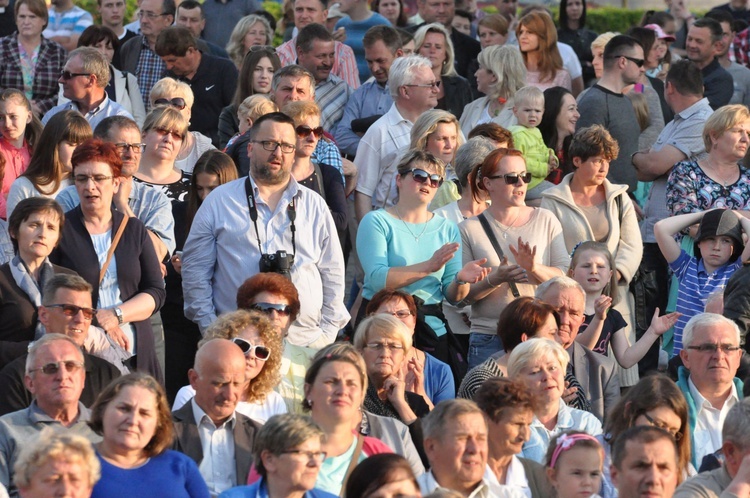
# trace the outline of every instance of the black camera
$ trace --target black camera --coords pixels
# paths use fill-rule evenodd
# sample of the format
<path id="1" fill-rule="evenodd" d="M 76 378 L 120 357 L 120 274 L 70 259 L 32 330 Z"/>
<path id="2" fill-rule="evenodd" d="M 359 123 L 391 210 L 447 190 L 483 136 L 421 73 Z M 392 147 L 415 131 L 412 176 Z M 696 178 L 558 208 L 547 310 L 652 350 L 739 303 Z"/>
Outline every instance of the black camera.
<path id="1" fill-rule="evenodd" d="M 259 272 L 264 273 L 271 272 L 280 274 L 291 280 L 290 272 L 291 268 L 294 263 L 294 255 L 288 254 L 285 250 L 280 250 L 273 254 L 262 254 L 259 263 Z"/>

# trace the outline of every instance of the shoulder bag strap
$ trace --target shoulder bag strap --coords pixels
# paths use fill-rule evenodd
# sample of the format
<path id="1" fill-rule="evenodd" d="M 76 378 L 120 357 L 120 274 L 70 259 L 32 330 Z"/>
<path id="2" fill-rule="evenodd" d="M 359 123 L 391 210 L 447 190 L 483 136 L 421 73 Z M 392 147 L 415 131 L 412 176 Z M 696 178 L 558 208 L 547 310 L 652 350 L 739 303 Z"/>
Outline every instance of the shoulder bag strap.
<path id="1" fill-rule="evenodd" d="M 620 225 L 621 226 L 622 226 L 623 216 L 623 200 L 622 198 L 623 194 L 621 193 L 616 197 L 615 201 L 618 211 L 618 217 Z"/>
<path id="2" fill-rule="evenodd" d="M 357 443 L 343 481 L 341 491 L 339 495 L 341 497 L 345 497 L 345 491 L 348 480 L 355 467 L 357 466 L 362 450 L 364 441 L 364 436 L 357 434 Z"/>
<path id="3" fill-rule="evenodd" d="M 313 162 L 314 169 L 314 173 L 319 192 L 321 196 L 325 199 L 326 198 L 326 194 L 323 179 L 322 171 L 320 167 L 317 163 Z"/>
<path id="4" fill-rule="evenodd" d="M 481 213 L 478 217 L 479 221 L 487 236 L 498 256 L 501 262 L 505 257 L 504 253 L 496 238 L 494 233 L 484 213 Z M 515 283 L 516 282 L 508 282 L 511 292 L 514 297 L 520 297 L 520 294 Z"/>
<path id="5" fill-rule="evenodd" d="M 119 227 L 107 253 L 107 257 L 100 271 L 99 278 L 99 282 L 100 286 L 105 275 L 115 250 L 120 240 L 126 226 L 128 222 L 129 216 L 124 216 L 123 220 Z"/>

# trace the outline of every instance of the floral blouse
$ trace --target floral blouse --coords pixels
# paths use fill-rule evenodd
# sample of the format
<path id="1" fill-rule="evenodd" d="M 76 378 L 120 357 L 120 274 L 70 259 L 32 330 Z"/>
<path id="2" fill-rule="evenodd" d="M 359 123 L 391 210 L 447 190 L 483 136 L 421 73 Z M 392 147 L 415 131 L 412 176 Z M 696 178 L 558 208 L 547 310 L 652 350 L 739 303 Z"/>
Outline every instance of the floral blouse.
<path id="1" fill-rule="evenodd" d="M 725 186 L 711 179 L 700 167 L 696 161 L 689 160 L 677 163 L 672 169 L 668 179 L 667 188 L 667 206 L 672 215 L 692 213 L 709 209 L 719 208 L 737 210 L 745 210 L 750 208 L 750 173 L 747 169 L 740 166 L 740 175 L 738 180 L 730 185 Z"/>

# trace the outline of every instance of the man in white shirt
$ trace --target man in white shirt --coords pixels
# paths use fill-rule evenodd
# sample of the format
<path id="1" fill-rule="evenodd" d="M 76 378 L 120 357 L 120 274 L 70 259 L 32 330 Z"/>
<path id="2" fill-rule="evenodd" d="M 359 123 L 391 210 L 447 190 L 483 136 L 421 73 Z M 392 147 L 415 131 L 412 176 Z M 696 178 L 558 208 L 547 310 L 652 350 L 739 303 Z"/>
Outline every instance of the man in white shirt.
<path id="1" fill-rule="evenodd" d="M 184 453 L 196 462 L 212 496 L 216 496 L 227 489 L 245 483 L 253 460 L 252 453 L 254 439 L 260 427 L 258 423 L 235 411 L 245 383 L 245 358 L 239 346 L 226 339 L 213 339 L 204 344 L 196 355 L 194 368 L 189 371 L 190 384 L 196 393 L 192 400 L 173 413 L 176 435 L 174 448 Z"/>
<path id="2" fill-rule="evenodd" d="M 440 402 L 422 421 L 424 440 L 424 447 L 431 469 L 420 476 L 418 480 L 422 494 L 427 495 L 439 489 L 449 489 L 460 493 L 467 498 L 483 498 L 524 497 L 523 492 L 501 485 L 497 481 L 491 471 L 487 473 L 488 439 L 488 429 L 485 415 L 473 401 L 462 399 L 451 399 Z"/>
<path id="3" fill-rule="evenodd" d="M 742 393 L 740 380 L 735 378 L 741 358 L 740 331 L 735 323 L 721 315 L 710 313 L 702 313 L 691 318 L 686 325 L 683 332 L 684 349 L 679 352 L 684 365 L 678 369 L 678 385 L 687 399 L 689 408 L 695 415 L 691 419 L 695 424 L 691 429 L 693 456 L 692 461 L 695 467 L 699 468 L 703 457 L 714 452 L 720 448 L 722 443 L 721 431 L 728 412 L 739 400 Z"/>

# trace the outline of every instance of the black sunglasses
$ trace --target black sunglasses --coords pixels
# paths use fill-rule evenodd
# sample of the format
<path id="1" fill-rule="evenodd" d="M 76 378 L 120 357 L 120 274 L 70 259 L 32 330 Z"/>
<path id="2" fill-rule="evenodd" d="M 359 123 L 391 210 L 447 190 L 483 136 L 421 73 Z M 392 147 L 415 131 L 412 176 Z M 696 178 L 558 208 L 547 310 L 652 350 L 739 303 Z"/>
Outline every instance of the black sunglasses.
<path id="1" fill-rule="evenodd" d="M 169 105 L 174 107 L 180 110 L 182 110 L 186 107 L 186 103 L 185 99 L 177 97 L 179 98 L 174 98 L 170 99 L 162 98 L 155 100 L 154 103 L 156 106 L 163 105 Z"/>
<path id="2" fill-rule="evenodd" d="M 488 179 L 493 179 L 504 178 L 505 183 L 509 185 L 514 185 L 518 184 L 520 178 L 526 184 L 530 183 L 532 176 L 531 172 L 524 173 L 526 174 L 513 173 L 501 175 L 497 175 L 489 176 Z"/>
<path id="3" fill-rule="evenodd" d="M 97 310 L 93 308 L 80 307 L 75 305 L 65 304 L 51 304 L 43 306 L 46 308 L 58 308 L 62 309 L 63 314 L 69 317 L 73 317 L 77 316 L 79 312 L 82 312 L 85 319 L 88 320 L 92 320 L 95 315 Z M 107 178 L 112 178 L 111 176 Z M 88 182 L 88 176 L 87 179 Z"/>
<path id="4" fill-rule="evenodd" d="M 270 350 L 268 347 L 261 345 L 254 345 L 248 341 L 239 337 L 232 338 L 232 342 L 239 346 L 244 355 L 248 356 L 252 350 L 255 356 L 258 360 L 265 361 L 270 357 Z"/>
<path id="5" fill-rule="evenodd" d="M 415 182 L 422 184 L 429 184 L 432 188 L 437 188 L 441 186 L 444 180 L 443 177 L 437 174 L 431 174 L 424 170 L 419 168 L 415 168 L 409 171 L 412 175 Z"/>
<path id="6" fill-rule="evenodd" d="M 320 138 L 324 133 L 324 129 L 321 127 L 312 128 L 308 126 L 304 125 L 300 125 L 295 128 L 296 133 L 299 138 L 307 138 L 312 132 L 316 138 Z"/>
<path id="7" fill-rule="evenodd" d="M 61 78 L 66 81 L 78 76 L 91 76 L 91 73 L 71 73 L 70 71 L 64 70 L 62 71 L 61 72 Z"/>
<path id="8" fill-rule="evenodd" d="M 635 64 L 640 68 L 641 67 L 645 64 L 645 60 L 631 57 L 624 55 L 615 55 L 608 58 L 613 59 L 614 59 L 622 57 L 629 61 L 634 63 Z"/>
<path id="9" fill-rule="evenodd" d="M 284 316 L 288 316 L 291 314 L 291 310 L 290 306 L 282 304 L 278 304 L 263 302 L 259 302 L 261 303 L 256 303 L 251 306 L 251 309 L 261 312 L 265 314 L 271 314 L 271 312 L 275 311 L 279 314 Z"/>

